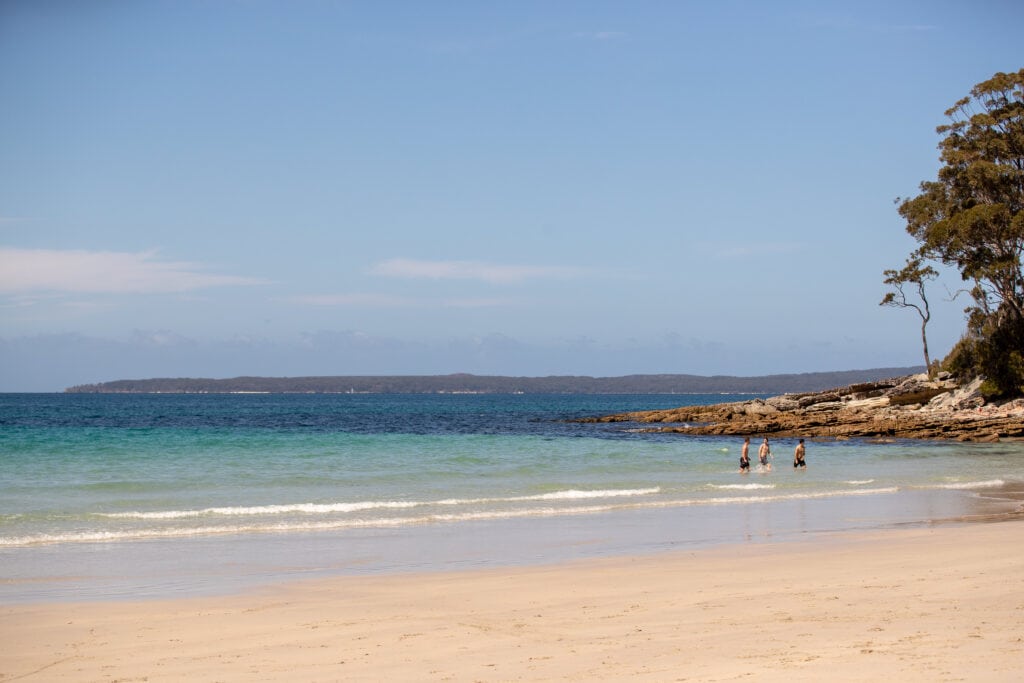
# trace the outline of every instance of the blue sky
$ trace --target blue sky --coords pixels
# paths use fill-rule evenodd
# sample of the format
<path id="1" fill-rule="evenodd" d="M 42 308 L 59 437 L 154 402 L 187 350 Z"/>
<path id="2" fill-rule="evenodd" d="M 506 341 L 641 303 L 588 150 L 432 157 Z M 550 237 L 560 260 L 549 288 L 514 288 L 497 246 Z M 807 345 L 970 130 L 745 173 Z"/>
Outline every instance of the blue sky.
<path id="1" fill-rule="evenodd" d="M 919 320 L 913 311 L 880 307 L 883 269 L 900 267 L 913 245 L 892 202 L 935 176 L 942 113 L 983 79 L 1024 66 L 1024 4 L 1017 2 L 384 2 L 220 0 L 49 2 L 5 0 L 0 12 L 0 391 L 53 391 L 78 383 L 133 377 L 186 376 L 481 373 L 517 375 L 671 373 L 750 375 L 920 364 Z M 932 355 L 942 357 L 961 334 L 965 301 L 948 301 L 959 282 L 955 275 L 933 285 Z"/>

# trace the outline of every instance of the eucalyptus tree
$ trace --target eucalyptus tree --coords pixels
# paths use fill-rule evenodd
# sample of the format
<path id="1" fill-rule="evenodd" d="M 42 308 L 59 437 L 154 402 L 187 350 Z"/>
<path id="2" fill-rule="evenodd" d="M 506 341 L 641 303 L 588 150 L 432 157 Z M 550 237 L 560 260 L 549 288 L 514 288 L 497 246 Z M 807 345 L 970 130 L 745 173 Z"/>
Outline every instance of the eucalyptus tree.
<path id="1" fill-rule="evenodd" d="M 893 287 L 892 291 L 886 293 L 880 305 L 915 309 L 921 319 L 921 334 L 925 367 L 930 377 L 933 371 L 928 348 L 926 327 L 931 317 L 930 308 L 925 288 L 925 282 L 935 279 L 938 275 L 937 271 L 929 265 L 924 265 L 920 256 L 915 255 L 907 259 L 905 266 L 899 271 L 893 269 L 884 271 L 885 278 L 884 283 Z M 909 298 L 903 288 L 908 285 L 912 285 L 916 290 L 920 304 Z"/>
<path id="2" fill-rule="evenodd" d="M 958 268 L 974 303 L 967 309 L 969 330 L 959 346 L 961 368 L 966 364 L 987 378 L 986 392 L 996 397 L 1024 393 L 1024 274 L 1021 267 L 1024 250 L 1024 69 L 1009 73 L 999 73 L 972 88 L 971 93 L 945 112 L 951 123 L 938 127 L 941 166 L 936 180 L 920 183 L 920 195 L 900 201 L 899 212 L 906 221 L 906 230 L 920 244 L 915 255 Z"/>

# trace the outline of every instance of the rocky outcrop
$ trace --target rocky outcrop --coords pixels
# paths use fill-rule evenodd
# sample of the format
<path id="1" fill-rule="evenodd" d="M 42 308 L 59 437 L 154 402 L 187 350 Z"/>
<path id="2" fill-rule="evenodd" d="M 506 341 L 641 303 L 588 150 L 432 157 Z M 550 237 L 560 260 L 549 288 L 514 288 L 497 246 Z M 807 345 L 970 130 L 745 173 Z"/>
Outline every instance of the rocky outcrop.
<path id="1" fill-rule="evenodd" d="M 632 422 L 650 424 L 643 431 L 679 433 L 697 435 L 772 435 L 780 437 L 953 439 L 963 441 L 996 441 L 1009 438 L 1024 438 L 1024 399 L 994 404 L 986 402 L 979 392 L 980 380 L 962 386 L 944 374 L 934 381 L 922 374 L 848 386 L 815 393 L 787 394 L 770 398 L 702 406 L 688 406 L 667 410 L 635 412 L 581 420 L 587 422 Z"/>

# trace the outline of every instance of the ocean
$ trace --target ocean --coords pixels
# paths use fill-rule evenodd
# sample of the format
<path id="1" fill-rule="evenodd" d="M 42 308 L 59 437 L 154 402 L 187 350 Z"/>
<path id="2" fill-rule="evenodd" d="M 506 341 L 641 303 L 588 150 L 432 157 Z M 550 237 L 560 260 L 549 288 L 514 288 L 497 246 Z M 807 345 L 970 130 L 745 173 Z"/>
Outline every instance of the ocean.
<path id="1" fill-rule="evenodd" d="M 793 438 L 773 442 L 773 470 L 757 471 L 757 434 L 751 444 L 754 472 L 738 474 L 741 439 L 642 433 L 637 424 L 579 424 L 571 418 L 752 398 L 726 395 L 279 395 L 275 394 L 167 395 L 0 394 L 0 601 L 137 598 L 218 593 L 289 579 L 337 574 L 448 570 L 660 552 L 727 543 L 818 537 L 826 532 L 961 522 L 1018 509 L 1011 492 L 1024 486 L 1024 445 L 926 442 L 807 441 L 807 470 L 792 469 Z"/>

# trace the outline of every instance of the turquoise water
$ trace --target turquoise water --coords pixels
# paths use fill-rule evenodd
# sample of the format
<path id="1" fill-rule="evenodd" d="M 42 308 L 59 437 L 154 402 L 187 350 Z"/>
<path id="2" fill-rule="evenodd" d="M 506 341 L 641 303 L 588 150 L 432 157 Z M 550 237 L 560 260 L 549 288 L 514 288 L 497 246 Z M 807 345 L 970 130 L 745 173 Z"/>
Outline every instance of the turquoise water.
<path id="1" fill-rule="evenodd" d="M 84 587 L 69 576 L 99 577 L 108 588 L 124 562 L 150 573 L 169 562 L 196 575 L 272 574 L 281 567 L 388 570 L 557 558 L 587 553 L 644 552 L 674 545 L 757 538 L 834 529 L 876 527 L 974 514 L 977 502 L 1024 483 L 1024 449 L 1018 444 L 808 442 L 807 471 L 791 468 L 793 439 L 773 443 L 774 470 L 738 474 L 739 439 L 642 434 L 631 424 L 598 425 L 565 422 L 574 417 L 746 398 L 728 396 L 314 395 L 0 395 L 0 561 L 1 597 L 12 599 L 38 594 L 39 585 Z"/>

